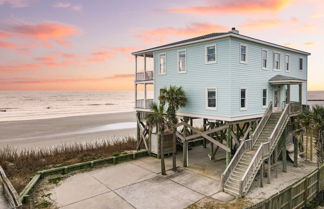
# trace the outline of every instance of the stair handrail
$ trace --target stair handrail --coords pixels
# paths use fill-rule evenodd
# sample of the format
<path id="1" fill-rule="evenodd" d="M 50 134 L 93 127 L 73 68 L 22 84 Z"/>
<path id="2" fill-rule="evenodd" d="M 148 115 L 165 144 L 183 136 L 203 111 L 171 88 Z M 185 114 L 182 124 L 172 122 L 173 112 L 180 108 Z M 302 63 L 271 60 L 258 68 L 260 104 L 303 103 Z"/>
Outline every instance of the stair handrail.
<path id="1" fill-rule="evenodd" d="M 252 184 L 252 182 L 248 183 L 250 182 L 248 181 L 251 177 L 251 175 L 255 175 L 260 166 L 262 162 L 268 155 L 267 153 L 268 153 L 270 148 L 270 144 L 269 142 L 265 142 L 260 144 L 260 146 L 253 157 L 250 163 L 241 180 L 240 185 L 240 189 L 239 191 L 241 196 L 244 196 L 245 194 L 249 189 Z"/>
<path id="2" fill-rule="evenodd" d="M 254 131 L 251 136 L 252 142 L 252 147 L 255 143 L 257 138 L 258 138 L 267 122 L 271 115 L 272 111 L 272 102 L 269 102 L 269 104 L 266 110 L 264 115 Z"/>
<path id="3" fill-rule="evenodd" d="M 246 150 L 250 150 L 252 144 L 252 140 L 250 139 L 246 140 L 244 140 L 240 145 L 235 154 L 228 165 L 223 173 L 222 172 L 221 179 L 221 188 L 224 190 L 225 183 L 234 169 L 238 163 L 240 159 L 245 152 Z"/>
<path id="4" fill-rule="evenodd" d="M 270 146 L 269 155 L 272 151 L 272 149 L 274 145 L 277 140 L 278 136 L 282 133 L 280 133 L 286 124 L 286 123 L 289 118 L 289 113 L 290 105 L 292 104 L 288 103 L 290 104 L 286 104 L 285 108 L 280 117 L 273 131 L 270 136 L 269 138 L 268 136 L 268 141 L 270 142 Z"/>

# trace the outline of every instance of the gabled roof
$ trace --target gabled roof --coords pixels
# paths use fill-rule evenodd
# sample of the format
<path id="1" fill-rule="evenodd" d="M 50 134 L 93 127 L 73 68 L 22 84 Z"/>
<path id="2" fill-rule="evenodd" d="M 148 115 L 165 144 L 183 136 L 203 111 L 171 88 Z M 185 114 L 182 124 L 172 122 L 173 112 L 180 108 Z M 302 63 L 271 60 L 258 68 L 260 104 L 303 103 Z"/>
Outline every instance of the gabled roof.
<path id="1" fill-rule="evenodd" d="M 303 82 L 306 81 L 306 80 L 293 77 L 281 75 L 277 75 L 275 76 L 270 79 L 269 78 L 269 83 L 272 84 L 298 84 Z"/>
<path id="2" fill-rule="evenodd" d="M 138 51 L 131 53 L 134 55 L 142 56 L 144 54 L 153 56 L 152 55 L 152 53 L 156 51 L 177 47 L 193 44 L 208 41 L 229 37 L 234 37 L 240 39 L 257 43 L 277 48 L 302 54 L 306 55 L 310 55 L 310 53 L 303 51 L 284 46 L 257 39 L 239 34 L 237 30 L 232 30 L 232 31 L 220 33 L 212 33 L 192 38 L 163 45 L 143 50 Z"/>

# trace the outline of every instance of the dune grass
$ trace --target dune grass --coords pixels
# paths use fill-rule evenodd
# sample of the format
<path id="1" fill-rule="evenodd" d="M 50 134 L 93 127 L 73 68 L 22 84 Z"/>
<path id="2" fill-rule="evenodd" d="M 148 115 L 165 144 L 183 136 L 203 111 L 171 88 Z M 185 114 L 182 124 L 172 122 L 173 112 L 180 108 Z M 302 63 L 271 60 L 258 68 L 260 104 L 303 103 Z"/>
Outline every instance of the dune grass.
<path id="1" fill-rule="evenodd" d="M 18 193 L 20 193 L 25 186 L 36 173 L 37 171 L 60 166 L 70 165 L 76 163 L 109 157 L 113 155 L 117 155 L 122 152 L 136 149 L 136 139 L 129 137 L 125 137 L 121 139 L 100 140 L 100 141 L 83 143 L 65 144 L 59 146 L 46 149 L 32 150 L 18 150 L 8 146 L 0 149 L 0 163 Z"/>

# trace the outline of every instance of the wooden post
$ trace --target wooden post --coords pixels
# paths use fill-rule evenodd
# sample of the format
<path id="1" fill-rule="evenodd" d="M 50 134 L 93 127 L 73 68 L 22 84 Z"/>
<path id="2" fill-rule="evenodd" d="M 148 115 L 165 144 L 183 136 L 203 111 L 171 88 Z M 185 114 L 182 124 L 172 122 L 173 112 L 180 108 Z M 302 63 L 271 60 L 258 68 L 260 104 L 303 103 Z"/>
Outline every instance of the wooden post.
<path id="1" fill-rule="evenodd" d="M 173 167 L 173 171 L 177 171 L 176 160 L 176 128 L 173 132 L 173 148 L 172 157 Z"/>
<path id="2" fill-rule="evenodd" d="M 147 99 L 147 85 L 145 82 L 144 87 L 144 108 L 150 108 L 148 107 L 147 106 L 147 101 L 146 103 Z"/>
<path id="3" fill-rule="evenodd" d="M 193 127 L 193 120 L 194 119 L 190 118 L 190 126 Z M 191 128 L 190 130 L 190 134 L 193 134 L 193 130 Z"/>
<path id="4" fill-rule="evenodd" d="M 299 101 L 301 105 L 302 103 L 302 84 L 299 84 Z"/>
<path id="5" fill-rule="evenodd" d="M 312 163 L 313 159 L 313 137 L 314 133 L 313 132 L 315 131 L 311 130 L 310 133 L 310 141 L 309 139 L 310 143 L 310 160 Z"/>
<path id="6" fill-rule="evenodd" d="M 140 117 L 140 113 L 138 111 L 136 114 L 137 119 L 138 117 L 137 124 L 137 136 L 136 139 L 138 144 L 140 141 L 140 136 L 141 138 L 140 134 L 140 130 L 141 132 L 140 127 L 139 121 Z"/>
<path id="7" fill-rule="evenodd" d="M 261 172 L 260 176 L 261 174 L 260 181 L 260 187 L 263 187 L 264 186 L 263 182 L 264 172 L 264 163 L 262 163 L 261 168 Z"/>
<path id="8" fill-rule="evenodd" d="M 231 156 L 232 144 L 231 133 L 230 133 L 232 126 L 231 124 L 227 129 L 226 133 L 226 137 L 227 145 L 230 149 L 230 152 L 226 152 L 226 166 L 228 166 L 231 160 Z"/>
<path id="9" fill-rule="evenodd" d="M 285 172 L 287 172 L 287 159 L 286 144 L 286 140 L 287 134 L 284 135 L 284 140 L 282 148 L 283 165 L 282 171 Z M 284 132 L 287 132 L 287 128 L 286 131 Z"/>
<path id="10" fill-rule="evenodd" d="M 187 167 L 188 165 L 188 141 L 184 141 L 183 144 L 183 167 Z M 183 132 L 185 139 L 186 137 L 186 127 L 184 127 L 184 134 Z"/>
<path id="11" fill-rule="evenodd" d="M 305 139 L 306 139 L 305 146 L 305 159 L 307 162 L 308 158 L 308 150 L 309 136 L 309 132 L 306 128 Z"/>
<path id="12" fill-rule="evenodd" d="M 298 167 L 298 140 L 296 136 L 293 136 L 294 150 L 294 167 Z"/>
<path id="13" fill-rule="evenodd" d="M 278 176 L 277 165 L 278 151 L 278 147 L 276 147 L 274 151 L 274 156 L 273 154 L 274 159 L 274 163 L 273 161 L 274 164 L 275 172 L 275 178 L 279 177 Z"/>
<path id="14" fill-rule="evenodd" d="M 267 174 L 268 182 L 266 183 L 270 184 L 271 182 L 270 177 L 271 179 L 271 156 L 269 156 L 268 161 L 268 170 Z"/>
<path id="15" fill-rule="evenodd" d="M 142 55 L 144 56 L 144 80 L 148 79 L 146 77 L 146 69 L 147 71 L 146 66 L 146 54 Z"/>
<path id="16" fill-rule="evenodd" d="M 203 121 L 203 128 L 205 132 L 207 129 L 207 119 L 204 118 Z M 203 142 L 203 147 L 206 148 L 206 140 L 204 137 Z"/>

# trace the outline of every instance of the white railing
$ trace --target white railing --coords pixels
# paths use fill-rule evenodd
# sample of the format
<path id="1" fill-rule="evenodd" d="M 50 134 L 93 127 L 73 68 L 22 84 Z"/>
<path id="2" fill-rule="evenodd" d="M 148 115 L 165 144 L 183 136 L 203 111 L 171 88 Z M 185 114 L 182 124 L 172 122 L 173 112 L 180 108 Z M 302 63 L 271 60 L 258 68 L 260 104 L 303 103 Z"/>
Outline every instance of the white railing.
<path id="1" fill-rule="evenodd" d="M 244 196 L 250 188 L 252 184 L 252 182 L 264 159 L 267 157 L 269 152 L 270 146 L 269 142 L 265 142 L 267 143 L 261 143 L 261 144 L 257 151 L 252 159 L 252 160 L 243 176 L 240 183 L 240 192 L 241 196 Z"/>
<path id="2" fill-rule="evenodd" d="M 252 146 L 252 140 L 250 139 L 242 142 L 229 164 L 226 168 L 224 172 L 222 173 L 221 178 L 221 188 L 224 189 L 225 183 L 236 166 L 244 153 L 246 152 L 244 151 L 250 150 Z"/>
<path id="3" fill-rule="evenodd" d="M 153 80 L 153 71 L 147 71 L 146 73 L 144 72 L 140 72 L 136 73 L 136 81 L 146 81 Z"/>
<path id="4" fill-rule="evenodd" d="M 153 103 L 153 99 L 145 99 L 147 100 L 143 99 L 139 99 L 141 100 L 136 100 L 136 102 L 135 107 L 141 109 L 150 109 Z"/>
<path id="5" fill-rule="evenodd" d="M 260 135 L 263 129 L 271 115 L 272 111 L 272 102 L 270 102 L 267 108 L 263 117 L 259 123 L 251 137 L 252 141 L 252 146 L 253 146 Z"/>

